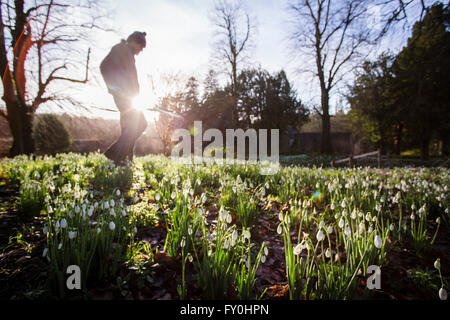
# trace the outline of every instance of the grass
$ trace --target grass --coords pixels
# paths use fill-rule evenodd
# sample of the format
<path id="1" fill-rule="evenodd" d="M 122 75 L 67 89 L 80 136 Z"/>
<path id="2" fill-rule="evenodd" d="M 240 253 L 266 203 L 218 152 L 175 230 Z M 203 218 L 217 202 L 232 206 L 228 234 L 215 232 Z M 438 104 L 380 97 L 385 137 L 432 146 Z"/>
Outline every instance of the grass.
<path id="1" fill-rule="evenodd" d="M 21 248 L 38 257 L 45 266 L 49 278 L 48 285 L 27 292 L 45 292 L 49 297 L 72 298 L 65 288 L 64 274 L 69 265 L 78 264 L 83 271 L 81 298 L 88 298 L 96 288 L 105 286 L 123 298 L 141 291 L 158 282 L 155 278 L 166 278 L 172 269 L 176 277 L 169 285 L 174 295 L 182 299 L 256 299 L 262 297 L 270 285 L 262 286 L 260 281 L 268 267 L 263 267 L 267 260 L 282 257 L 281 263 L 285 266 L 284 283 L 289 284 L 287 299 L 341 299 L 370 298 L 374 293 L 363 285 L 368 266 L 378 265 L 383 269 L 389 265 L 392 247 L 403 247 L 407 240 L 415 248 L 414 255 L 431 265 L 436 258 L 445 258 L 434 248 L 442 232 L 448 232 L 450 170 L 443 168 L 399 168 L 391 169 L 351 168 L 329 169 L 295 166 L 283 167 L 273 175 L 260 175 L 260 165 L 229 165 L 205 164 L 189 166 L 158 156 L 139 157 L 134 166 L 118 167 L 98 153 L 85 156 L 66 154 L 53 157 L 38 157 L 34 160 L 25 156 L 0 160 L 0 171 L 5 183 L 18 192 L 15 214 L 28 219 L 39 216 L 45 221 L 42 230 L 34 231 L 43 241 L 44 247 L 30 244 L 21 230 L 10 239 L 8 250 Z M 447 286 L 447 272 L 442 272 L 443 278 L 438 278 L 418 269 L 408 277 L 418 288 L 428 282 L 429 294 L 437 297 L 436 289 Z M 159 233 L 162 238 L 151 245 L 144 235 Z M 262 228 L 261 222 L 267 222 L 267 228 Z M 158 241 L 165 243 L 159 248 Z"/>

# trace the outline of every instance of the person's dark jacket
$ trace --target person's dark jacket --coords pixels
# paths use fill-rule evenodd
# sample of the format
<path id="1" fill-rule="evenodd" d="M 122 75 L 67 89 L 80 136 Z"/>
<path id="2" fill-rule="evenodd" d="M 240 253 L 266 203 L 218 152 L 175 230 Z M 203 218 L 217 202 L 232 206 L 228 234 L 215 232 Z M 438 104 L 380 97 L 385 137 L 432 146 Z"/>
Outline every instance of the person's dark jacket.
<path id="1" fill-rule="evenodd" d="M 139 94 L 139 85 L 138 81 L 134 55 L 124 39 L 121 42 L 113 47 L 108 55 L 105 57 L 100 66 L 101 73 L 110 93 L 124 98 L 131 99 Z"/>

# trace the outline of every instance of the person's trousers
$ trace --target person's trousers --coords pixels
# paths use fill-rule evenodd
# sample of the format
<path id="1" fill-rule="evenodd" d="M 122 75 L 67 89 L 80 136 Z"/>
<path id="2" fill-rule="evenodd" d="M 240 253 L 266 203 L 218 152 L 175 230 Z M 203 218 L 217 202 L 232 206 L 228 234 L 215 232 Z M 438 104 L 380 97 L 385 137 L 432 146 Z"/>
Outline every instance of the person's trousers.
<path id="1" fill-rule="evenodd" d="M 143 113 L 133 108 L 131 100 L 123 98 L 117 96 L 113 96 L 116 104 L 120 112 L 120 118 L 121 134 L 117 141 L 112 144 L 105 153 L 105 156 L 112 160 L 117 164 L 123 164 L 128 157 L 129 162 L 133 160 L 134 148 L 137 140 L 145 130 L 147 126 L 147 122 Z"/>

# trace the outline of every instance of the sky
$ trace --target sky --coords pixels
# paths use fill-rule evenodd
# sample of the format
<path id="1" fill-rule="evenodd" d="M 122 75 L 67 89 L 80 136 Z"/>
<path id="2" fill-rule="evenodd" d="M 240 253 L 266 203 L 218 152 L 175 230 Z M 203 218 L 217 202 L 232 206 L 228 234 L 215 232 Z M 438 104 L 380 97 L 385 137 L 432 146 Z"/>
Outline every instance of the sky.
<path id="1" fill-rule="evenodd" d="M 142 53 L 135 58 L 141 87 L 141 95 L 135 100 L 140 105 L 155 104 L 162 91 L 158 86 L 152 86 L 150 79 L 157 83 L 163 73 L 181 73 L 186 76 L 195 76 L 201 81 L 211 67 L 211 58 L 213 51 L 213 38 L 214 30 L 209 19 L 209 14 L 213 6 L 213 0 L 154 0 L 150 1 L 136 0 L 132 1 L 116 1 L 115 27 L 119 34 L 104 34 L 96 49 L 93 53 L 93 63 L 99 63 L 104 56 L 109 52 L 110 48 L 135 30 L 147 32 L 147 46 Z M 283 24 L 288 17 L 283 1 L 258 0 L 245 2 L 246 7 L 257 27 L 253 45 L 246 63 L 255 65 L 259 64 L 270 72 L 274 72 L 287 68 L 290 60 L 286 52 L 285 34 Z M 113 101 L 106 91 L 106 87 L 99 81 L 85 90 L 86 96 L 90 96 L 94 103 L 107 107 L 113 107 Z"/>
<path id="2" fill-rule="evenodd" d="M 91 67 L 95 72 L 88 86 L 83 86 L 81 95 L 87 105 L 115 109 L 113 99 L 108 93 L 96 67 L 107 54 L 112 47 L 135 30 L 147 32 L 147 48 L 135 58 L 141 90 L 140 96 L 136 98 L 135 105 L 139 107 L 156 105 L 159 97 L 164 94 L 161 78 L 162 74 L 181 72 L 185 76 L 195 76 L 201 82 L 211 66 L 211 57 L 213 53 L 213 38 L 214 30 L 209 19 L 209 14 L 213 7 L 214 0 L 132 0 L 128 1 L 108 0 L 116 12 L 111 17 L 116 33 L 99 32 L 92 50 Z M 293 59 L 288 49 L 289 21 L 291 16 L 287 9 L 289 0 L 246 0 L 244 5 L 256 26 L 257 30 L 247 64 L 260 65 L 271 73 L 284 69 L 302 101 L 311 105 L 320 101 L 315 80 L 296 72 L 299 61 Z M 388 48 L 397 52 L 406 42 L 406 37 L 402 36 L 394 41 L 387 40 L 373 51 L 374 55 Z M 92 107 L 92 116 L 99 116 L 118 119 L 118 113 L 100 111 Z M 331 113 L 335 111 L 340 100 L 333 97 Z M 148 117 L 156 117 L 151 112 Z"/>

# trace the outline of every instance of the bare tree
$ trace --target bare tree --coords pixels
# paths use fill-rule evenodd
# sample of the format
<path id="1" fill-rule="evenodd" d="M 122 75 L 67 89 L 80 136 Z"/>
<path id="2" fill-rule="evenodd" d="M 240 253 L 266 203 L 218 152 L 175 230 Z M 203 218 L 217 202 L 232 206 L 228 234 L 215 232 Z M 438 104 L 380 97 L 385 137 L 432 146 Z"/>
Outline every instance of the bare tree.
<path id="1" fill-rule="evenodd" d="M 343 0 L 339 1 L 329 0 L 300 0 L 289 6 L 295 20 L 295 28 L 290 37 L 296 54 L 300 55 L 302 66 L 300 72 L 311 72 L 319 81 L 321 97 L 321 110 L 316 109 L 322 119 L 322 130 L 321 149 L 323 153 L 332 153 L 330 131 L 330 114 L 329 110 L 330 96 L 332 92 L 352 66 L 355 60 L 371 41 L 372 33 L 370 29 L 365 27 L 365 23 L 367 7 L 367 1 L 361 0 Z M 308 65 L 307 58 L 315 62 Z"/>
<path id="2" fill-rule="evenodd" d="M 238 102 L 237 89 L 237 80 L 239 69 L 245 53 L 251 46 L 251 42 L 256 30 L 247 11 L 244 9 L 241 1 L 220 0 L 216 0 L 211 17 L 211 21 L 216 28 L 216 35 L 217 40 L 214 45 L 216 54 L 216 59 L 225 67 L 231 83 L 231 94 L 233 98 L 233 103 L 231 113 L 231 117 L 233 122 L 233 126 L 236 126 L 238 121 L 237 114 L 237 106 Z"/>
<path id="3" fill-rule="evenodd" d="M 372 3 L 380 9 L 380 23 L 382 24 L 381 29 L 379 34 L 379 38 L 383 37 L 387 33 L 392 29 L 392 27 L 402 22 L 407 25 L 413 23 L 418 20 L 422 20 L 427 10 L 437 0 L 373 0 Z M 411 17 L 411 10 L 413 10 L 417 16 Z"/>
<path id="4" fill-rule="evenodd" d="M 180 114 L 185 111 L 183 101 L 185 86 L 188 77 L 180 71 L 176 72 L 164 72 L 158 75 L 148 75 L 148 78 L 152 91 L 159 94 L 157 106 L 161 109 Z M 157 119 L 155 119 L 154 126 L 157 136 L 162 142 L 164 155 L 169 156 L 173 145 L 172 138 L 174 130 L 182 124 L 179 119 L 175 119 L 169 115 L 163 113 L 159 113 Z"/>
<path id="5" fill-rule="evenodd" d="M 105 30 L 102 18 L 106 16 L 100 1 L 86 0 L 71 1 L 65 0 L 37 0 L 33 1 L 15 0 L 1 0 L 0 5 L 0 70 L 4 71 L 3 81 L 5 108 L 0 114 L 8 120 L 13 138 L 13 144 L 9 154 L 13 156 L 20 154 L 29 154 L 34 152 L 34 143 L 32 137 L 32 129 L 34 114 L 41 105 L 48 103 L 54 103 L 59 105 L 64 101 L 74 101 L 74 99 L 56 90 L 55 83 L 62 82 L 82 84 L 88 82 L 88 70 L 90 51 L 86 46 L 81 45 L 82 41 L 89 39 L 89 33 L 96 29 Z"/>

